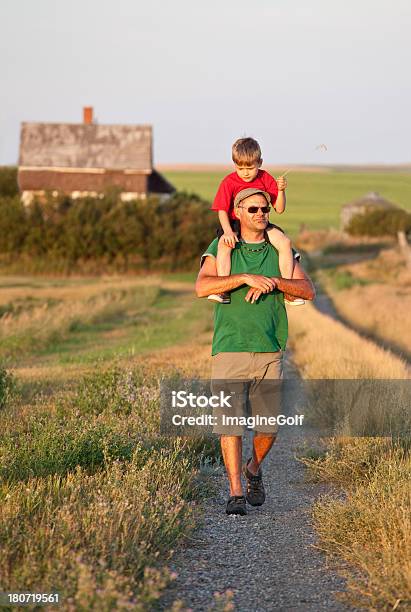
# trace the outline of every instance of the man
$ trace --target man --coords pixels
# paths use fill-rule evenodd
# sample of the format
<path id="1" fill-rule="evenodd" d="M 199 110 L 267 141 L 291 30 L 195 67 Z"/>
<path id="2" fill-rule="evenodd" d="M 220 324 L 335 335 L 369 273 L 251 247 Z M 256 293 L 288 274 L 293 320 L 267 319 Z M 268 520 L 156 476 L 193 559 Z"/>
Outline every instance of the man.
<path id="1" fill-rule="evenodd" d="M 212 380 L 222 380 L 227 379 L 249 381 L 249 402 L 252 410 L 255 403 L 267 409 L 266 392 L 268 381 L 278 381 L 282 376 L 282 363 L 287 337 L 288 328 L 283 293 L 312 301 L 315 295 L 313 284 L 297 260 L 292 280 L 280 278 L 277 252 L 267 240 L 265 231 L 269 221 L 270 194 L 257 188 L 248 188 L 239 192 L 235 198 L 234 209 L 240 224 L 242 240 L 234 246 L 231 259 L 231 275 L 218 277 L 216 267 L 217 239 L 213 241 L 202 258 L 202 265 L 196 283 L 196 291 L 198 298 L 231 291 L 231 304 L 216 304 L 212 353 Z M 230 494 L 226 509 L 227 514 L 247 514 L 246 501 L 255 507 L 265 502 L 265 493 L 262 478 L 261 464 L 275 441 L 277 428 L 255 427 L 252 456 L 243 468 L 247 489 L 244 497 L 241 480 L 242 440 L 243 429 L 223 433 L 225 428 L 214 430 L 221 435 L 221 447 L 230 487 Z"/>

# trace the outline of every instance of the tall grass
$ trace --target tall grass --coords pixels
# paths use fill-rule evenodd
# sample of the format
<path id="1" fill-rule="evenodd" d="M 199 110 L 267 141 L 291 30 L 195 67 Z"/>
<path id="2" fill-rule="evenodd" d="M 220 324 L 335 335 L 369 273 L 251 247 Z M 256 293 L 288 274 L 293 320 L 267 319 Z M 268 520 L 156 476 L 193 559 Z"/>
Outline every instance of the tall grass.
<path id="1" fill-rule="evenodd" d="M 357 330 L 402 354 L 411 361 L 411 278 L 403 259 L 396 249 L 383 250 L 379 255 L 368 260 L 355 263 L 348 263 L 350 254 L 346 253 L 347 262 L 342 262 L 342 267 L 333 268 L 319 274 L 321 282 L 333 300 L 335 308 L 339 315 Z M 359 255 L 359 251 L 354 251 L 354 256 Z"/>
<path id="2" fill-rule="evenodd" d="M 0 365 L 0 410 L 6 406 L 10 401 L 13 395 L 15 388 L 15 380 L 13 376 L 4 368 Z"/>
<path id="3" fill-rule="evenodd" d="M 61 594 L 63 610 L 148 610 L 171 577 L 165 566 L 174 547 L 185 533 L 193 527 L 196 519 L 195 500 L 204 494 L 204 488 L 196 475 L 201 461 L 217 456 L 216 440 L 207 438 L 183 439 L 159 436 L 158 391 L 157 379 L 138 371 L 111 368 L 86 377 L 69 393 L 45 401 L 41 399 L 27 410 L 17 404 L 6 406 L 0 414 L 0 544 L 1 548 L 0 573 L 3 590 L 38 591 L 40 584 L 43 592 L 58 590 Z"/>
<path id="4" fill-rule="evenodd" d="M 331 495 L 325 496 L 316 503 L 314 510 L 315 525 L 320 537 L 320 545 L 325 552 L 342 558 L 349 564 L 345 574 L 348 579 L 348 600 L 351 604 L 374 610 L 409 610 L 411 605 L 411 445 L 410 431 L 397 438 L 386 437 L 355 437 L 359 419 L 365 422 L 375 411 L 375 406 L 365 402 L 357 406 L 356 419 L 342 419 L 338 411 L 338 399 L 343 400 L 343 406 L 350 405 L 346 398 L 316 396 L 309 407 L 321 423 L 329 417 L 334 425 L 340 423 L 340 435 L 326 440 L 326 451 L 315 458 L 302 459 L 315 479 L 332 482 L 346 490 L 344 497 Z M 405 363 L 309 306 L 304 309 L 304 313 L 290 312 L 292 336 L 293 356 L 306 378 L 368 379 L 392 379 L 393 384 L 403 378 L 409 384 L 409 371 Z M 401 430 L 405 424 L 400 419 L 405 417 L 405 423 L 410 423 L 410 407 L 408 402 L 404 411 L 392 412 L 393 423 Z M 388 397 L 385 401 L 391 409 Z"/>
<path id="5" fill-rule="evenodd" d="M 314 519 L 321 541 L 321 546 L 327 553 L 340 556 L 352 566 L 361 571 L 346 572 L 350 594 L 347 599 L 351 604 L 375 610 L 409 610 L 411 603 L 411 458 L 409 450 L 386 439 L 357 439 L 333 440 L 324 460 L 304 460 L 316 478 L 336 483 L 346 489 L 345 500 L 327 496 L 315 504 Z"/>
<path id="6" fill-rule="evenodd" d="M 401 351 L 410 359 L 411 355 L 411 290 L 407 287 L 402 288 L 394 285 L 369 285 L 371 286 L 356 287 L 332 295 L 338 313 L 348 321 L 353 326 L 360 331 L 366 333 L 389 346 L 390 345 Z"/>
<path id="7" fill-rule="evenodd" d="M 320 313 L 312 305 L 306 304 L 303 313 L 289 312 L 293 356 L 305 379 L 404 379 L 409 377 L 408 367 L 405 362 L 385 350 L 378 347 L 372 342 L 366 340 L 340 323 Z"/>
<path id="8" fill-rule="evenodd" d="M 159 379 L 166 371 L 178 377 L 175 361 L 158 350 L 179 342 L 188 344 L 195 337 L 195 344 L 184 351 L 177 346 L 166 350 L 184 355 L 180 370 L 188 377 L 195 367 L 202 367 L 199 336 L 207 327 L 202 304 L 193 300 L 190 285 L 157 277 L 117 278 L 92 279 L 6 279 L 1 283 L 0 354 L 14 365 L 13 376 L 0 368 L 0 580 L 2 590 L 60 591 L 63 610 L 149 610 L 171 577 L 166 564 L 173 550 L 197 522 L 197 502 L 209 492 L 210 484 L 202 475 L 201 465 L 212 466 L 218 455 L 217 440 L 201 437 L 186 440 L 159 435 Z M 75 361 L 74 368 L 60 366 L 64 349 Z M 119 349 L 136 344 L 136 351 L 125 360 Z M 83 349 L 91 359 L 86 365 L 78 360 Z M 112 351 L 103 362 L 104 348 Z"/>

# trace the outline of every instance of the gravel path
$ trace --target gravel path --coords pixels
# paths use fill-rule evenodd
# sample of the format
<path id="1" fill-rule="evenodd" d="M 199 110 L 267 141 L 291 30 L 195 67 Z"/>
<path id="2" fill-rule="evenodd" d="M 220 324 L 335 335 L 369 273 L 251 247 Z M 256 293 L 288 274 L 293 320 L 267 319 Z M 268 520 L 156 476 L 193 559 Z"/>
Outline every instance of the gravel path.
<path id="1" fill-rule="evenodd" d="M 302 442 L 302 434 L 297 438 L 294 428 L 283 428 L 276 443 L 264 463 L 264 480 L 267 492 L 267 502 L 260 508 L 248 507 L 248 515 L 244 517 L 233 517 L 225 515 L 225 507 L 228 491 L 225 475 L 215 476 L 218 487 L 218 494 L 204 503 L 204 522 L 184 548 L 177 553 L 169 567 L 178 575 L 160 603 L 162 609 L 167 609 L 174 600 L 179 599 L 195 612 L 207 611 L 212 602 L 214 593 L 230 590 L 234 593 L 233 601 L 235 610 L 260 612 L 281 610 L 310 611 L 341 611 L 351 609 L 335 600 L 334 593 L 345 590 L 344 580 L 327 567 L 325 557 L 315 546 L 317 539 L 311 524 L 311 507 L 316 498 L 327 491 L 327 486 L 304 482 L 306 468 L 295 459 L 295 451 Z M 243 450 L 243 457 L 249 456 L 249 451 Z"/>
<path id="2" fill-rule="evenodd" d="M 316 308 L 322 313 L 336 320 L 340 320 L 339 316 L 330 297 L 325 293 L 322 292 L 317 294 L 315 301 L 313 303 Z"/>

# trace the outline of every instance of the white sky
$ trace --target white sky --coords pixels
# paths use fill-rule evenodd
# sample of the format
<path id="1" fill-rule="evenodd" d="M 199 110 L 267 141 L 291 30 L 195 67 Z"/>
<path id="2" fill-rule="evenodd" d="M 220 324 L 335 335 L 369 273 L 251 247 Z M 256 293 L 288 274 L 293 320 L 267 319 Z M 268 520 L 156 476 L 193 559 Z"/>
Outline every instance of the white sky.
<path id="1" fill-rule="evenodd" d="M 19 125 L 21 121 L 81 122 L 81 106 L 92 105 L 100 123 L 149 123 L 154 125 L 154 153 L 156 163 L 191 162 L 229 162 L 231 142 L 238 137 L 251 134 L 260 141 L 266 163 L 392 163 L 411 162 L 410 110 L 411 106 L 411 4 L 409 0 L 208 0 L 204 2 L 184 0 L 0 0 L 0 38 L 1 95 L 0 100 L 0 164 L 15 163 L 18 155 Z M 328 151 L 315 151 L 319 143 L 326 143 Z"/>

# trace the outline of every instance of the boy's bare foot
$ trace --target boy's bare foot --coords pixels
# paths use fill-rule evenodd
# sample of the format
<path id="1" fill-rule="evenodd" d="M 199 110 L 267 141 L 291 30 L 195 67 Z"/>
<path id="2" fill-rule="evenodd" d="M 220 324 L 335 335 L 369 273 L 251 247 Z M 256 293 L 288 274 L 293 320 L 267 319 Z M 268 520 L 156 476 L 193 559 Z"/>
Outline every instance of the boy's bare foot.
<path id="1" fill-rule="evenodd" d="M 208 296 L 208 300 L 223 304 L 230 304 L 231 302 L 230 294 L 228 293 L 222 293 L 220 294 L 212 294 Z"/>
<path id="2" fill-rule="evenodd" d="M 301 306 L 305 304 L 305 300 L 301 298 L 295 297 L 288 294 L 284 294 L 284 303 L 290 306 Z"/>

